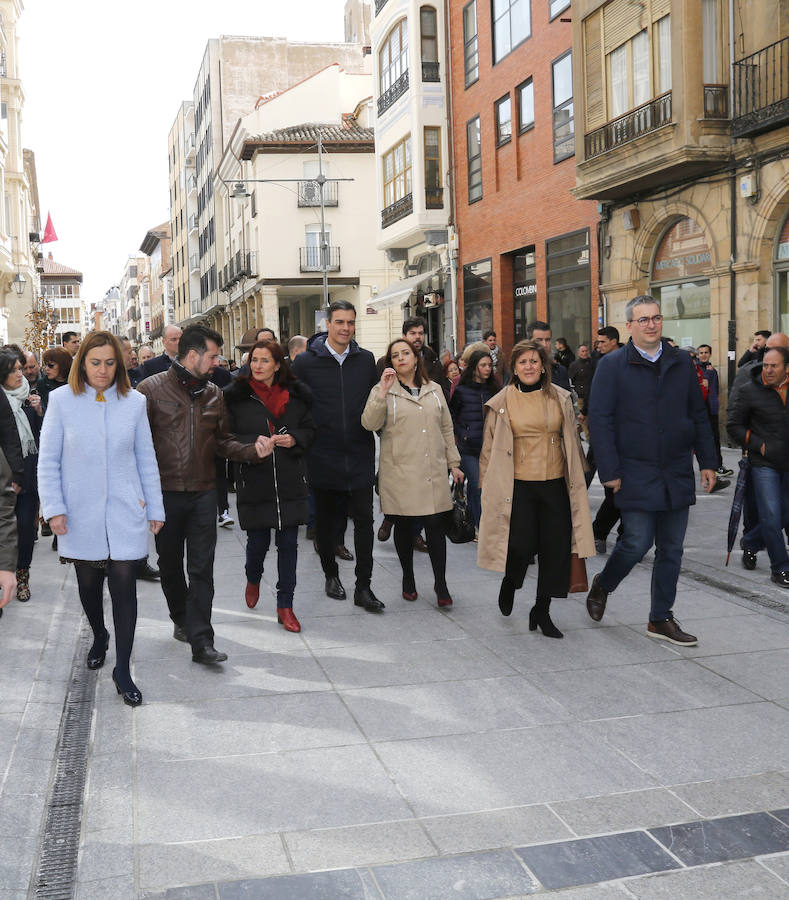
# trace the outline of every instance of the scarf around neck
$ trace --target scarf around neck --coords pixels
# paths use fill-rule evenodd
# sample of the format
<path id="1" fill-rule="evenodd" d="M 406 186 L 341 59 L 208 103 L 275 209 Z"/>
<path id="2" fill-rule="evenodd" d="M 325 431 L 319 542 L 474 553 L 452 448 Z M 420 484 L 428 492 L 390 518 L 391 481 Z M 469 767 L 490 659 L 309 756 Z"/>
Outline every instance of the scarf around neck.
<path id="1" fill-rule="evenodd" d="M 209 380 L 208 374 L 201 378 L 194 375 L 188 370 L 176 359 L 172 363 L 172 368 L 179 381 L 187 390 L 191 398 L 193 399 L 201 395 L 205 390 Z"/>
<path id="2" fill-rule="evenodd" d="M 258 381 L 251 377 L 249 383 L 251 388 L 256 395 L 267 408 L 272 418 L 279 419 L 285 411 L 290 398 L 288 390 L 275 383 L 269 387 L 262 381 Z"/>
<path id="3" fill-rule="evenodd" d="M 12 390 L 4 387 L 2 389 L 9 401 L 15 420 L 22 448 L 23 458 L 37 453 L 36 444 L 28 418 L 23 409 L 23 405 L 29 394 L 30 388 L 27 379 L 23 377 L 20 387 Z"/>

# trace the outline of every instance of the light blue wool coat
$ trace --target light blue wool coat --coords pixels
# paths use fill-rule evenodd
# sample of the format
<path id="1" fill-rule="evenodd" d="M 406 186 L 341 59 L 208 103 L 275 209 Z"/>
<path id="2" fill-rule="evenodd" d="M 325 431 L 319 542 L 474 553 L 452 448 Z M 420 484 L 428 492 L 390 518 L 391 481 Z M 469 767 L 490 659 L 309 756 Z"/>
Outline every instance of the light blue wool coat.
<path id="1" fill-rule="evenodd" d="M 86 385 L 84 394 L 77 395 L 67 385 L 51 394 L 41 433 L 38 464 L 39 493 L 44 519 L 66 514 L 67 533 L 58 537 L 58 551 L 62 557 L 84 560 L 133 560 L 147 557 L 149 521 L 164 521 L 165 516 L 158 468 L 147 415 L 145 398 L 133 389 L 124 397 L 118 396 L 114 385 L 104 392 L 105 402 L 96 401 L 96 390 Z"/>

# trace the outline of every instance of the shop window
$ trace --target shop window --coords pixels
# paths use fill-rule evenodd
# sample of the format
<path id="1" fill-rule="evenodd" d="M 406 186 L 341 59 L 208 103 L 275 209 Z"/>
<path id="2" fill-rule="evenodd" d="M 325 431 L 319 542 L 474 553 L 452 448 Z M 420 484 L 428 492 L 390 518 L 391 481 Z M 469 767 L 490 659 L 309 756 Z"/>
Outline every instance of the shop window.
<path id="1" fill-rule="evenodd" d="M 516 342 L 525 338 L 527 325 L 537 319 L 537 303 L 536 262 L 535 246 L 531 245 L 515 252 L 513 256 L 513 298 L 514 320 L 514 338 Z"/>
<path id="2" fill-rule="evenodd" d="M 710 343 L 710 283 L 705 274 L 712 264 L 710 251 L 703 230 L 690 218 L 684 217 L 673 223 L 659 243 L 653 260 L 650 292 L 660 303 L 663 316 L 663 334 L 673 338 L 677 346 L 696 346 L 700 343 Z"/>
<path id="3" fill-rule="evenodd" d="M 466 344 L 482 340 L 482 336 L 485 331 L 493 328 L 493 306 L 492 267 L 491 258 L 463 266 L 463 285 L 465 336 Z"/>
<path id="4" fill-rule="evenodd" d="M 546 241 L 547 293 L 548 319 L 553 335 L 565 337 L 573 352 L 579 344 L 589 339 L 591 308 L 591 278 L 589 229 L 578 231 Z"/>

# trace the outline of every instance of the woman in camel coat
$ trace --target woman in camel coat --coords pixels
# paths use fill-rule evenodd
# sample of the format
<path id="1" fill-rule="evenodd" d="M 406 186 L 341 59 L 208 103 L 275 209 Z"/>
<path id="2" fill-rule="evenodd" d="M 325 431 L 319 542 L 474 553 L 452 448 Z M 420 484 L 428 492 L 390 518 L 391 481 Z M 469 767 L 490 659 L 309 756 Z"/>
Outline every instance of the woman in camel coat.
<path id="1" fill-rule="evenodd" d="M 539 564 L 537 599 L 528 619 L 531 631 L 540 626 L 545 636 L 562 637 L 562 633 L 553 625 L 549 613 L 551 598 L 568 596 L 571 551 L 584 558 L 596 555 L 584 475 L 584 464 L 570 392 L 550 383 L 551 363 L 541 345 L 533 341 L 522 341 L 513 348 L 510 363 L 513 382 L 488 401 L 480 462 L 482 509 L 478 550 L 478 566 L 505 573 L 498 602 L 503 615 L 511 614 L 515 590 L 522 586 L 528 565 L 536 554 Z"/>
<path id="2" fill-rule="evenodd" d="M 434 576 L 434 586 L 439 607 L 453 604 L 446 582 L 446 544 L 444 514 L 452 508 L 448 476 L 450 472 L 456 481 L 464 478 L 459 467 L 460 458 L 455 442 L 452 419 L 441 386 L 429 380 L 423 362 L 410 342 L 402 338 L 393 342 L 388 349 L 380 382 L 370 393 L 361 421 L 364 428 L 380 432 L 381 439 L 378 481 L 382 512 L 394 520 L 394 542 L 403 571 L 402 594 L 405 600 L 417 599 L 413 567 L 413 531 L 415 519 L 423 523 Z"/>

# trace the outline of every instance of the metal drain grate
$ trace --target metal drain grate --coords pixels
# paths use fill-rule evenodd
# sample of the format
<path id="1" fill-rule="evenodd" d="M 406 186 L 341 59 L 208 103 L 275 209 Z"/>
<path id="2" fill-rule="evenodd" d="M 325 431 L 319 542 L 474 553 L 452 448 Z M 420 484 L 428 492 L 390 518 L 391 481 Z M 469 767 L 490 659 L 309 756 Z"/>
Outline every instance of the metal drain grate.
<path id="1" fill-rule="evenodd" d="M 90 643 L 91 636 L 88 628 L 83 625 L 76 647 L 69 686 L 64 703 L 55 755 L 55 772 L 48 800 L 46 819 L 40 845 L 37 863 L 31 882 L 30 897 L 57 900 L 69 900 L 74 896 L 85 784 L 89 751 L 91 721 L 97 682 L 96 674 L 85 667 L 84 662 Z"/>

